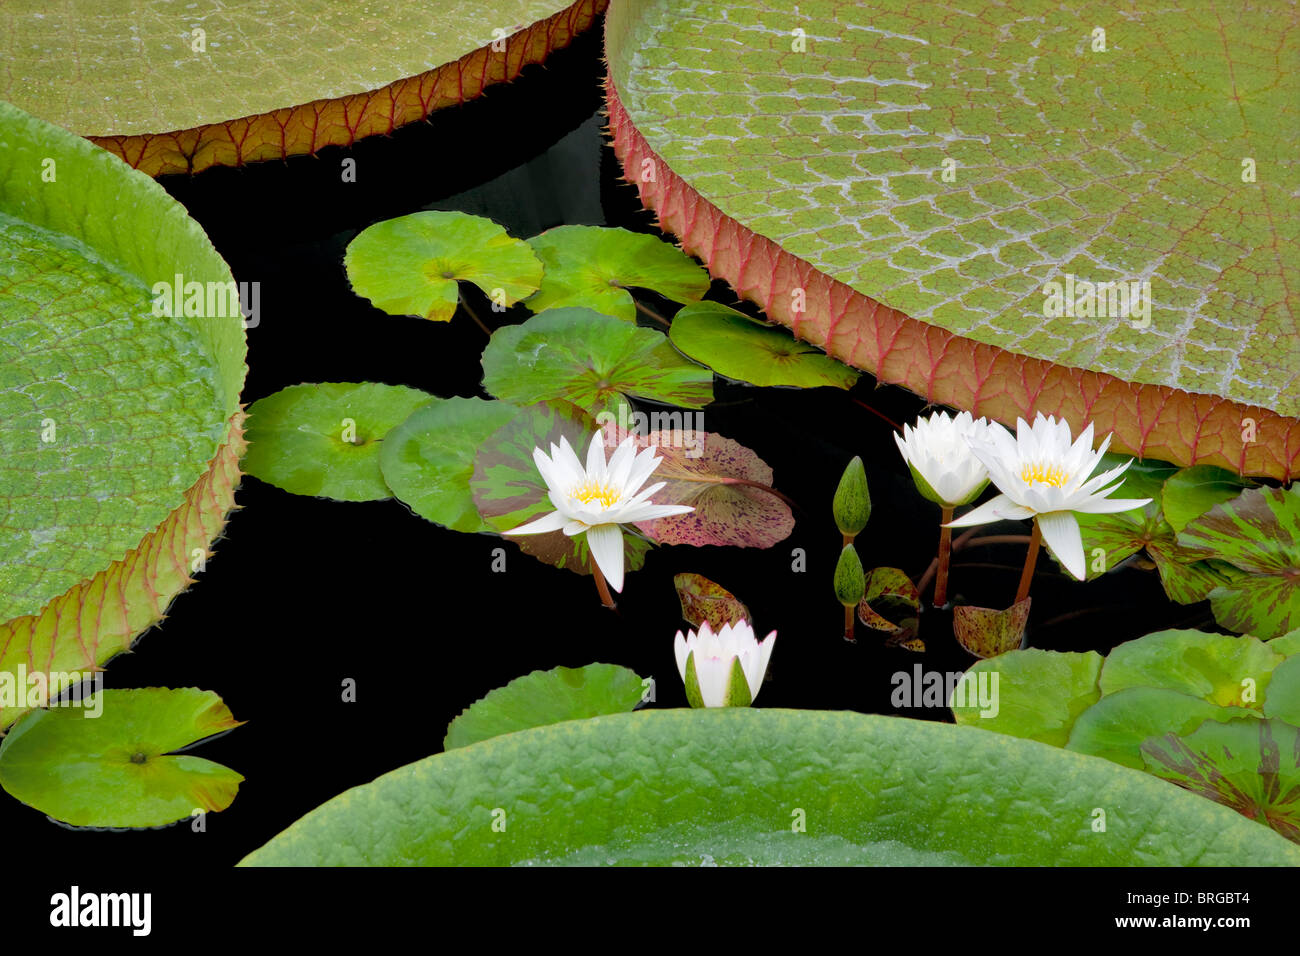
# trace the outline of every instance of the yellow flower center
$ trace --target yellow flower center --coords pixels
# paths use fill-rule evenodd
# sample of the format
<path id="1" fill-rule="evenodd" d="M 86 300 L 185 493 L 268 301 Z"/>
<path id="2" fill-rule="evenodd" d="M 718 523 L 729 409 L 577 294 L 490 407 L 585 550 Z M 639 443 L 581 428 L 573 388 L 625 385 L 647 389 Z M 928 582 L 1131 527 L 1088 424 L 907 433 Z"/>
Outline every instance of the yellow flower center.
<path id="1" fill-rule="evenodd" d="M 1064 486 L 1069 477 L 1058 465 L 1027 464 L 1022 468 L 1021 477 L 1024 482 L 1028 484 L 1042 483 L 1059 488 Z"/>
<path id="2" fill-rule="evenodd" d="M 603 485 L 593 481 L 589 480 L 578 486 L 570 493 L 571 497 L 585 504 L 591 504 L 596 501 L 607 508 L 614 506 L 622 497 L 619 491 L 607 485 Z"/>

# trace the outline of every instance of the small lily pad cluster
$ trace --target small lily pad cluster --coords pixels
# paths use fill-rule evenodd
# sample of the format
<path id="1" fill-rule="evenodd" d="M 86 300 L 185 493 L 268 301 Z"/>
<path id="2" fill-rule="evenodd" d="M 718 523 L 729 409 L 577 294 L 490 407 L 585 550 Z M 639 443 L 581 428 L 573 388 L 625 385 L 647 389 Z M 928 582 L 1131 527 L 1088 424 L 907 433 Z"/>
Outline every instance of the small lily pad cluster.
<path id="1" fill-rule="evenodd" d="M 1300 844 L 1300 629 L 1271 640 L 1187 630 L 1165 630 L 1119 645 L 1108 654 L 1017 650 L 974 664 L 949 700 L 957 722 L 1093 755 L 1148 772 L 1221 803 Z M 971 688 L 991 680 L 998 707 L 983 708 Z"/>

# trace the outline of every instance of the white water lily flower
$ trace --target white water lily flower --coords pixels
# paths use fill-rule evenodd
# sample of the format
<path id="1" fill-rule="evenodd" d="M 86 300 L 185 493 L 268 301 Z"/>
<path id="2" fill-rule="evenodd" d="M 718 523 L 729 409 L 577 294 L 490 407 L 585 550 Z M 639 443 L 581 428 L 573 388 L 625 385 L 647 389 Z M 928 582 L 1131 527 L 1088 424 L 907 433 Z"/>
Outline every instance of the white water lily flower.
<path id="1" fill-rule="evenodd" d="M 963 411 L 951 418 L 946 412 L 937 412 L 926 418 L 919 418 L 915 427 L 904 426 L 902 437 L 894 435 L 897 445 L 912 473 L 918 489 L 923 496 L 947 508 L 968 504 L 977 498 L 989 481 L 989 474 L 983 462 L 973 453 L 968 438 L 986 439 L 991 430 L 1006 432 L 1001 425 L 982 418 L 974 420 L 971 413 Z"/>
<path id="2" fill-rule="evenodd" d="M 691 630 L 687 636 L 677 631 L 674 647 L 678 669 L 686 686 L 688 699 L 694 707 L 748 706 L 759 693 L 775 641 L 776 631 L 759 642 L 749 622 L 742 620 L 732 624 L 726 624 L 715 634 L 705 621 L 697 633 Z"/>
<path id="3" fill-rule="evenodd" d="M 652 504 L 648 499 L 667 484 L 661 481 L 641 491 L 642 486 L 662 461 L 650 447 L 638 453 L 633 435 L 625 438 L 606 462 L 603 431 L 598 430 L 590 443 L 585 468 L 563 435 L 558 445 L 552 443 L 549 458 L 539 447 L 533 450 L 534 461 L 548 488 L 548 496 L 556 510 L 504 534 L 538 534 L 561 530 L 569 537 L 584 533 L 592 558 L 611 587 L 621 593 L 624 577 L 624 551 L 621 524 L 647 521 L 694 511 L 693 506 Z"/>
<path id="4" fill-rule="evenodd" d="M 1109 499 L 1122 482 L 1106 487 L 1132 465 L 1132 459 L 1115 468 L 1090 478 L 1110 443 L 1109 434 L 1096 451 L 1092 450 L 1093 426 L 1090 422 L 1073 444 L 1068 422 L 1039 414 L 1032 426 L 1019 418 L 1015 438 L 1003 429 L 989 431 L 984 439 L 971 439 L 971 448 L 984 464 L 1001 494 L 948 524 L 954 528 L 1010 519 L 1036 518 L 1043 538 L 1066 569 L 1079 580 L 1085 579 L 1085 562 L 1081 534 L 1075 513 L 1116 513 L 1145 506 L 1151 499 Z"/>

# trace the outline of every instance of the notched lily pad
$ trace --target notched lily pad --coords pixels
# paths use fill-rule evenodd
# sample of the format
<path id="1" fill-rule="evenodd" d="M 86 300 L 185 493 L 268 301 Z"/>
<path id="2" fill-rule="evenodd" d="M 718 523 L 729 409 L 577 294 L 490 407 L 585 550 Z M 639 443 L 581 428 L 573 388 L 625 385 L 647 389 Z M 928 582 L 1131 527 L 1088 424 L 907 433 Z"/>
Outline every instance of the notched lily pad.
<path id="1" fill-rule="evenodd" d="M 494 396 L 521 406 L 556 399 L 572 402 L 594 416 L 606 411 L 615 417 L 632 396 L 689 408 L 699 408 L 713 400 L 711 371 L 682 357 L 661 334 L 585 308 L 557 308 L 539 314 L 520 325 L 497 328 L 483 353 L 484 387 Z"/>
<path id="2" fill-rule="evenodd" d="M 22 802 L 70 825 L 96 827 L 156 827 L 189 817 L 196 811 L 221 811 L 231 804 L 244 777 L 229 768 L 201 758 L 174 752 L 240 725 L 216 693 L 192 688 L 147 688 L 132 690 L 106 690 L 85 699 L 81 708 L 63 707 L 33 711 L 11 729 L 0 745 L 0 787 Z"/>
<path id="3" fill-rule="evenodd" d="M 674 576 L 674 585 L 682 610 L 682 617 L 694 628 L 698 628 L 706 621 L 715 633 L 728 624 L 733 624 L 741 620 L 752 621 L 749 611 L 745 605 L 726 589 L 701 575 L 693 573 L 681 573 Z"/>
<path id="4" fill-rule="evenodd" d="M 1100 685 L 1103 693 L 1108 695 L 1132 687 L 1158 687 L 1190 695 L 1220 706 L 1235 706 L 1259 709 L 1265 699 L 1272 672 L 1284 658 L 1256 638 L 1213 634 L 1192 630 L 1166 630 L 1118 645 L 1110 653 L 1101 674 Z"/>
<path id="5" fill-rule="evenodd" d="M 373 383 L 323 383 L 291 386 L 255 402 L 249 407 L 248 452 L 242 465 L 248 474 L 295 494 L 326 497 L 347 501 L 385 500 L 393 495 L 384 479 L 380 464 L 380 451 L 386 435 L 418 409 L 438 399 L 414 388 Z"/>
<path id="6" fill-rule="evenodd" d="M 1280 720 L 1235 720 L 1221 724 L 1210 720 L 1191 733 L 1181 737 L 1172 733 L 1146 740 L 1140 748 L 1146 771 L 1234 810 L 1278 832 L 1293 843 L 1300 843 L 1300 730 Z"/>
<path id="7" fill-rule="evenodd" d="M 354 291 L 391 315 L 407 315 L 448 322 L 455 314 L 459 301 L 458 280 L 470 281 L 495 302 L 507 307 L 538 290 L 544 269 L 528 244 L 507 234 L 503 227 L 486 218 L 453 211 L 423 211 L 369 225 L 348 246 L 343 262 Z"/>
<path id="8" fill-rule="evenodd" d="M 655 236 L 635 233 L 625 229 L 566 224 L 549 230 L 527 241 L 545 266 L 540 290 L 525 303 L 534 312 L 563 307 L 583 307 L 630 322 L 636 321 L 636 306 L 628 287 L 650 289 L 675 302 L 697 302 L 708 292 L 711 281 L 709 274 L 682 251 Z"/>
<path id="9" fill-rule="evenodd" d="M 1101 698 L 1098 680 L 1104 660 L 1097 652 L 1057 652 L 1032 648 L 1011 651 L 992 659 L 978 662 L 967 671 L 967 682 L 985 680 L 996 703 L 991 714 L 971 697 L 969 685 L 964 699 L 950 701 L 956 722 L 1014 736 L 1030 738 L 1058 747 L 1064 747 L 1077 718 Z"/>
<path id="10" fill-rule="evenodd" d="M 674 345 L 688 357 L 709 367 L 724 377 L 760 386 L 785 386 L 803 388 L 826 386 L 848 389 L 859 379 L 860 372 L 829 356 L 814 346 L 797 339 L 786 329 L 757 321 L 738 311 L 714 302 L 701 302 L 681 309 L 672 320 L 669 335 Z"/>
<path id="11" fill-rule="evenodd" d="M 1175 532 L 1181 532 L 1188 523 L 1211 510 L 1215 505 L 1236 497 L 1246 488 L 1254 486 L 1254 482 L 1248 481 L 1225 469 L 1207 465 L 1200 465 L 1178 470 L 1164 481 L 1159 498 L 1164 516 Z"/>
<path id="12" fill-rule="evenodd" d="M 490 692 L 456 717 L 449 725 L 443 749 L 448 751 L 507 733 L 568 721 L 633 710 L 651 691 L 653 682 L 624 667 L 598 663 L 579 668 L 559 667 L 544 671 L 534 671 Z"/>
<path id="13" fill-rule="evenodd" d="M 483 443 L 517 414 L 518 408 L 508 403 L 471 398 L 455 397 L 429 402 L 388 433 L 381 449 L 380 462 L 383 478 L 394 495 L 422 517 L 456 531 L 467 532 L 492 532 L 497 530 L 481 518 L 474 503 L 470 480 L 473 476 L 475 457 Z"/>

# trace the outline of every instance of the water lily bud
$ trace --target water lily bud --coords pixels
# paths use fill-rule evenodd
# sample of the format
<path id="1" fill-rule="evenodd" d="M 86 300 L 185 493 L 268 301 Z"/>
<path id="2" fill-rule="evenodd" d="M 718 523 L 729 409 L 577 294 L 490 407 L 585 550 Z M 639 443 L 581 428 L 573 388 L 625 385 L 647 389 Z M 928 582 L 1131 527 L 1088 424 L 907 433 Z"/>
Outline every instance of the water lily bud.
<path id="1" fill-rule="evenodd" d="M 974 420 L 969 412 L 961 412 L 952 418 L 945 412 L 937 412 L 926 418 L 920 418 L 914 426 L 904 426 L 903 436 L 893 436 L 921 495 L 947 509 L 970 503 L 980 495 L 989 482 L 989 475 L 985 466 L 971 449 L 970 440 L 981 440 L 995 432 L 1006 432 L 1002 427 L 983 418 Z"/>
<path id="2" fill-rule="evenodd" d="M 855 606 L 864 598 L 866 586 L 864 569 L 853 545 L 849 544 L 843 548 L 835 569 L 834 586 L 837 599 L 846 607 Z"/>
<path id="3" fill-rule="evenodd" d="M 846 467 L 836 490 L 833 501 L 833 511 L 836 524 L 843 535 L 853 537 L 862 531 L 869 519 L 871 511 L 871 503 L 865 471 L 862 459 L 856 455 Z"/>
<path id="4" fill-rule="evenodd" d="M 758 641 L 749 623 L 743 620 L 733 624 L 728 624 L 715 634 L 706 621 L 701 626 L 699 632 L 677 633 L 674 648 L 679 671 L 685 685 L 688 700 L 693 707 L 749 706 L 760 690 L 777 632 L 771 632 L 762 642 Z"/>

